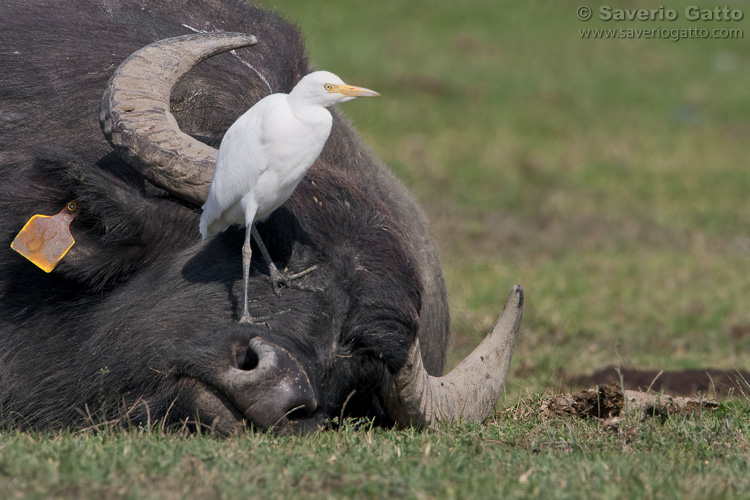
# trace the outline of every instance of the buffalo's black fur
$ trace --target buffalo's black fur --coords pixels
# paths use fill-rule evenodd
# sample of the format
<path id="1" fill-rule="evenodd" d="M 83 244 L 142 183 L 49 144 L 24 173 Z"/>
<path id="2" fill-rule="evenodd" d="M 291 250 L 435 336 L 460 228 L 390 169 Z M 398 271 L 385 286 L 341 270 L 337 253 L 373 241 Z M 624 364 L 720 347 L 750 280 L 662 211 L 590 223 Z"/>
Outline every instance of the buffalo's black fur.
<path id="1" fill-rule="evenodd" d="M 199 376 L 231 353 L 230 346 L 260 335 L 289 350 L 305 366 L 321 405 L 314 415 L 307 416 L 312 426 L 340 413 L 351 392 L 347 410 L 353 414 L 377 414 L 380 393 L 390 374 L 401 367 L 415 335 L 420 336 L 426 368 L 433 374 L 442 371 L 448 337 L 448 314 L 438 255 L 420 211 L 402 187 L 358 139 L 348 124 L 336 114 L 333 132 L 322 155 L 290 200 L 258 227 L 276 262 L 296 271 L 319 263 L 320 267 L 304 281 L 325 290 L 321 293 L 283 289 L 280 299 L 272 295 L 264 262 L 253 260 L 251 314 L 270 316 L 266 325 L 239 325 L 242 229 L 231 229 L 202 245 L 198 231 L 199 210 L 179 202 L 140 178 L 113 153 L 98 127 L 98 107 L 103 88 L 117 65 L 135 50 L 154 41 L 199 30 L 245 31 L 259 36 L 258 46 L 208 59 L 183 78 L 173 92 L 172 106 L 182 130 L 216 147 L 228 125 L 270 90 L 250 65 L 263 75 L 275 92 L 287 92 L 310 69 L 298 30 L 275 15 L 235 1 L 73 0 L 67 2 L 4 0 L 0 8 L 0 248 L 4 248 L 0 269 L 0 417 L 23 426 L 76 425 L 85 409 L 105 418 L 115 417 L 119 407 L 132 408 L 130 418 L 144 419 L 146 405 L 152 418 L 192 416 L 190 403 L 179 399 L 184 376 Z M 12 239 L 32 214 L 57 214 L 73 198 L 84 208 L 70 228 L 77 242 L 53 272 L 47 275 L 8 248 Z"/>

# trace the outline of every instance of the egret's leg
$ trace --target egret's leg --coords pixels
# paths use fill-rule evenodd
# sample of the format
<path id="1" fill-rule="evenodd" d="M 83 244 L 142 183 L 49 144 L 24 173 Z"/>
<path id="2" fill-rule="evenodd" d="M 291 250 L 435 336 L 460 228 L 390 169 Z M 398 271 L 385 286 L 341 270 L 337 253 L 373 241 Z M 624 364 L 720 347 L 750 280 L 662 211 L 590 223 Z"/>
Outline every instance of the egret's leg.
<path id="1" fill-rule="evenodd" d="M 279 271 L 273 262 L 255 226 L 253 224 L 252 231 L 253 237 L 260 250 L 262 255 L 268 266 L 274 294 L 280 296 L 279 284 L 283 284 L 287 287 L 308 291 L 317 291 L 318 289 L 301 285 L 292 285 L 290 281 L 306 275 L 318 268 L 317 264 L 301 272 L 293 274 L 286 275 Z"/>
<path id="2" fill-rule="evenodd" d="M 242 248 L 243 264 L 243 277 L 244 291 L 243 312 L 239 322 L 252 322 L 253 318 L 250 316 L 248 308 L 248 298 L 249 276 L 252 254 L 250 236 L 254 231 L 254 227 L 252 223 L 246 225 L 246 231 L 245 240 Z"/>

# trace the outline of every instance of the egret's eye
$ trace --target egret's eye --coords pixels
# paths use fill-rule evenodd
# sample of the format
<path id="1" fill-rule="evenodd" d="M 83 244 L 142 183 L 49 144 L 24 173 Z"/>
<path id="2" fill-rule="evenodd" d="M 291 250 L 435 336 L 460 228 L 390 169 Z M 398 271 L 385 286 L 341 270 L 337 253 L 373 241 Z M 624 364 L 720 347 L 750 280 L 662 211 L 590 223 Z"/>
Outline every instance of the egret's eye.
<path id="1" fill-rule="evenodd" d="M 324 87 L 326 90 L 330 92 L 331 91 L 335 88 L 334 87 L 333 85 L 329 83 L 330 84 L 325 84 Z"/>
<path id="2" fill-rule="evenodd" d="M 67 208 L 71 212 L 76 210 L 77 206 L 76 202 L 69 202 Z"/>

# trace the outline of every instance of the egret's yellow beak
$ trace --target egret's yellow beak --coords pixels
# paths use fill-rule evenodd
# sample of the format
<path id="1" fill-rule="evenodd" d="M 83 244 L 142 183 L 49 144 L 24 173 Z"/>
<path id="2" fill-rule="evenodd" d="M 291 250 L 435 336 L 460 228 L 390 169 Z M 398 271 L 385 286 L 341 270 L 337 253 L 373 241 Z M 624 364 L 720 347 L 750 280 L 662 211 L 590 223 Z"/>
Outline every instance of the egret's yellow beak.
<path id="1" fill-rule="evenodd" d="M 360 87 L 349 85 L 336 85 L 329 91 L 339 93 L 345 96 L 352 97 L 380 97 L 380 94 L 372 90 Z"/>

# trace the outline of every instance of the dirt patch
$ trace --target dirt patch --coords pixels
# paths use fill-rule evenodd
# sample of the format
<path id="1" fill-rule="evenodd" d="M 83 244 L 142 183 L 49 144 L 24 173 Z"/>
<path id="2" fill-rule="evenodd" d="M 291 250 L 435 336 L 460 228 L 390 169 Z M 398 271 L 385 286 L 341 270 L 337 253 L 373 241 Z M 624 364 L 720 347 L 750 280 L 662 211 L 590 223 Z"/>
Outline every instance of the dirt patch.
<path id="1" fill-rule="evenodd" d="M 558 415 L 565 414 L 581 417 L 610 418 L 620 414 L 624 405 L 624 396 L 620 388 L 613 384 L 606 384 L 594 389 L 588 389 L 576 394 L 561 394 L 550 400 L 546 409 L 550 412 Z"/>
<path id="2" fill-rule="evenodd" d="M 730 335 L 733 340 L 738 341 L 745 337 L 750 336 L 750 325 L 743 324 L 745 325 L 735 325 L 731 327 L 730 331 Z"/>
<path id="3" fill-rule="evenodd" d="M 596 371 L 591 375 L 568 377 L 568 384 L 572 387 L 583 387 L 595 385 L 613 384 L 622 385 L 627 389 L 642 391 L 651 390 L 655 392 L 662 392 L 675 395 L 690 396 L 701 394 L 716 396 L 734 394 L 745 394 L 750 392 L 750 372 L 742 371 L 727 371 L 712 369 L 695 369 L 675 371 L 642 370 L 623 368 L 618 369 L 612 365 Z"/>
<path id="4" fill-rule="evenodd" d="M 676 397 L 663 394 L 658 394 L 629 390 L 622 391 L 618 384 L 604 384 L 594 389 L 588 389 L 576 394 L 561 394 L 552 398 L 543 406 L 542 411 L 550 415 L 568 415 L 583 418 L 611 419 L 624 416 L 629 411 L 638 412 L 644 418 L 655 416 L 665 417 L 670 415 L 683 414 L 690 414 L 702 411 L 710 411 L 718 408 L 718 402 L 703 398 Z"/>

